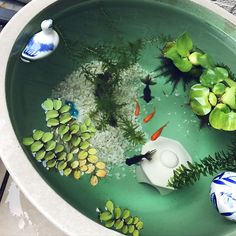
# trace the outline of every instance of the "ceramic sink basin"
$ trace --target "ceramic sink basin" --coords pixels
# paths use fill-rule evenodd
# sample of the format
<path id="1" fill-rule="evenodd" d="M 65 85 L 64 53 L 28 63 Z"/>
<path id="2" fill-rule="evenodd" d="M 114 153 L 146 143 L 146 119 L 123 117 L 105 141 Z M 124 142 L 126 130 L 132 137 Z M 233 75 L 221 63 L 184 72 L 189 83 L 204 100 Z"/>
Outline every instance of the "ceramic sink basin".
<path id="1" fill-rule="evenodd" d="M 0 35 L 0 134 L 0 155 L 11 175 L 25 194 L 38 209 L 60 228 L 69 235 L 94 236 L 111 236 L 120 234 L 102 226 L 98 220 L 96 208 L 102 207 L 107 200 L 111 199 L 119 205 L 127 207 L 135 214 L 140 216 L 145 224 L 141 235 L 146 236 L 205 236 L 209 235 L 220 236 L 236 235 L 236 225 L 223 219 L 211 205 L 209 198 L 209 187 L 213 176 L 201 178 L 195 185 L 162 197 L 154 188 L 137 182 L 132 172 L 127 172 L 126 176 L 118 180 L 114 177 L 108 177 L 95 188 L 90 186 L 86 178 L 79 181 L 69 177 L 63 177 L 55 171 L 47 171 L 40 163 L 36 162 L 27 148 L 21 145 L 22 138 L 29 135 L 35 127 L 44 128 L 44 120 L 41 105 L 42 101 L 51 96 L 51 90 L 68 76 L 76 67 L 65 53 L 65 46 L 62 39 L 56 51 L 50 57 L 28 64 L 21 61 L 20 56 L 25 44 L 32 35 L 40 30 L 40 23 L 45 19 L 52 18 L 56 24 L 61 30 L 65 38 L 71 40 L 79 39 L 91 43 L 107 41 L 116 44 L 114 30 L 118 30 L 126 41 L 132 40 L 153 35 L 169 35 L 175 38 L 186 31 L 190 33 L 196 45 L 214 57 L 215 61 L 222 62 L 232 68 L 235 74 L 236 42 L 236 19 L 228 13 L 204 0 L 71 0 L 34 0 L 21 11 L 15 15 Z M 185 147 L 194 161 L 221 150 L 225 150 L 234 136 L 234 132 L 223 132 L 206 128 L 199 131 L 197 119 L 190 110 L 184 106 L 187 94 L 180 85 L 177 93 L 168 97 L 163 94 L 163 90 L 170 91 L 171 84 L 165 84 L 165 78 L 160 78 L 160 84 L 152 91 L 162 99 L 159 104 L 158 125 L 170 121 L 164 136 L 178 141 Z M 158 64 L 158 52 L 150 48 L 145 51 L 142 56 L 141 64 L 145 70 L 152 71 Z M 157 129 L 153 125 L 149 125 L 145 130 L 151 134 Z M 115 25 L 115 29 L 110 28 L 111 22 Z M 76 47 L 82 46 L 78 43 Z"/>

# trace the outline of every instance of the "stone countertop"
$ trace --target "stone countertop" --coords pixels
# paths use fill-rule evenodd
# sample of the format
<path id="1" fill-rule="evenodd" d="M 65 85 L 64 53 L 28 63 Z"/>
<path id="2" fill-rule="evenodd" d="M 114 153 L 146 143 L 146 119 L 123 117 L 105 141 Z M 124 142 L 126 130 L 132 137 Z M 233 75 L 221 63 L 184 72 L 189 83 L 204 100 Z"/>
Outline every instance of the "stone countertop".
<path id="1" fill-rule="evenodd" d="M 17 186 L 11 178 L 9 178 L 2 200 L 0 204 L 0 235 L 5 236 L 56 236 L 64 236 L 65 234 L 63 233 L 52 224 L 26 199 Z M 228 11 L 235 15 L 236 15 L 236 0 L 210 0 Z M 13 1 L 0 1 L 0 7 L 6 7 L 10 9 L 18 10 L 20 9 L 18 4 L 14 5 Z M 4 175 L 5 171 L 6 171 L 0 159 L 0 183 L 2 182 Z"/>

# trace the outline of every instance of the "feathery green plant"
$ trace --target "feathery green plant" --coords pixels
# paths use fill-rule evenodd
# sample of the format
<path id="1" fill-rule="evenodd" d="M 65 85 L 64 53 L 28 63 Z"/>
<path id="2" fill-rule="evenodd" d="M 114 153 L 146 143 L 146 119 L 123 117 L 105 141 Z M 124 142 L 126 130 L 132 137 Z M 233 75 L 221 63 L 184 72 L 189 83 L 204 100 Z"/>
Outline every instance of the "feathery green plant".
<path id="1" fill-rule="evenodd" d="M 196 162 L 192 163 L 188 162 L 187 166 L 182 165 L 174 171 L 174 176 L 169 179 L 168 186 L 176 189 L 180 189 L 186 186 L 189 186 L 193 184 L 200 179 L 201 175 L 206 176 L 215 174 L 220 171 L 226 170 L 231 171 L 235 171 L 236 169 L 236 142 L 233 142 L 231 146 L 229 148 L 227 152 L 223 152 L 223 151 L 215 153 L 214 157 L 210 155 L 199 162 Z"/>

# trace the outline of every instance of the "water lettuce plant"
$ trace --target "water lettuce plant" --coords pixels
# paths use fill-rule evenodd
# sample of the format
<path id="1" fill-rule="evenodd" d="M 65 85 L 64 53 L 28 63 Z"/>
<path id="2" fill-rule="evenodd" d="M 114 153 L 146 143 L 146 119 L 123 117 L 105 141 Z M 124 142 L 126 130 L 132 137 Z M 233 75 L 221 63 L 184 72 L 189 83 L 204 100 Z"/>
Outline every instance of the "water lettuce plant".
<path id="1" fill-rule="evenodd" d="M 37 161 L 41 162 L 49 169 L 55 168 L 66 176 L 73 175 L 76 180 L 80 179 L 85 174 L 91 175 L 90 182 L 92 186 L 96 186 L 101 178 L 105 177 L 107 173 L 105 163 L 99 160 L 96 149 L 90 144 L 90 140 L 95 134 L 96 130 L 89 117 L 83 122 L 77 122 L 70 112 L 72 108 L 59 99 L 47 99 L 43 102 L 42 107 L 45 112 L 45 117 L 47 126 L 49 129 L 48 131 L 34 130 L 32 136 L 30 137 L 23 138 L 23 144 L 30 148 L 32 154 Z"/>
<path id="2" fill-rule="evenodd" d="M 131 216 L 131 214 L 130 210 L 126 209 L 122 209 L 119 207 L 114 205 L 114 204 L 110 199 L 108 202 L 107 200 L 105 207 L 105 211 L 103 211 L 99 210 L 99 219 L 105 226 L 105 227 L 114 229 L 119 231 L 126 235 L 139 236 L 140 232 L 143 228 L 144 227 L 144 223 L 136 216 Z"/>
<path id="3" fill-rule="evenodd" d="M 193 70 L 198 70 L 198 83 L 192 86 L 190 89 L 189 95 L 190 105 L 194 113 L 199 116 L 209 116 L 209 122 L 213 128 L 221 130 L 230 131 L 236 130 L 236 114 L 234 110 L 236 110 L 236 83 L 232 75 L 227 67 L 215 65 L 212 59 L 209 55 L 194 47 L 193 42 L 188 33 L 184 33 L 175 41 L 167 42 L 163 50 L 163 57 L 169 59 L 176 68 L 182 73 L 188 74 L 190 78 Z M 194 75 L 192 79 L 197 79 Z"/>

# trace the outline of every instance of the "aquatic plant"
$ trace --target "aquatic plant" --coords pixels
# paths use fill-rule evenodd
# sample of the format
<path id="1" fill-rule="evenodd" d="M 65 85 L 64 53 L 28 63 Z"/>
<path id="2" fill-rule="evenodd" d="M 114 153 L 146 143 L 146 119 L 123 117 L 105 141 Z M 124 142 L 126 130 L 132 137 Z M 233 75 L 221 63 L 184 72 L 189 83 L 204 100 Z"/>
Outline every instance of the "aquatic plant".
<path id="1" fill-rule="evenodd" d="M 197 79 L 199 83 L 192 86 L 189 93 L 190 105 L 194 113 L 199 117 L 203 116 L 205 122 L 205 117 L 209 115 L 209 122 L 213 128 L 228 131 L 236 130 L 236 114 L 234 111 L 236 108 L 236 82 L 234 81 L 235 77 L 229 69 L 228 67 L 224 66 L 215 65 L 211 57 L 207 54 L 198 49 L 194 48 L 192 38 L 186 33 L 185 33 L 175 41 L 169 42 L 168 41 L 162 51 L 164 60 L 168 59 L 173 68 L 174 67 L 173 71 L 178 71 L 178 73 L 185 75 L 189 82 Z M 175 88 L 180 80 L 180 76 L 173 79 L 174 87 Z M 167 71 L 162 72 L 167 75 Z"/>
<path id="2" fill-rule="evenodd" d="M 42 107 L 44 109 L 47 125 L 50 130 L 45 132 L 41 130 L 34 130 L 32 137 L 23 138 L 23 144 L 29 147 L 33 156 L 34 156 L 36 160 L 43 163 L 48 169 L 55 168 L 66 176 L 73 174 L 75 179 L 79 179 L 83 174 L 91 174 L 90 184 L 94 186 L 99 182 L 99 179 L 106 176 L 106 164 L 100 161 L 96 154 L 97 153 L 96 149 L 92 147 L 89 141 L 95 134 L 96 130 L 89 118 L 87 118 L 84 122 L 78 123 L 74 117 L 70 114 L 71 107 L 59 99 L 48 99 L 43 102 Z"/>
<path id="3" fill-rule="evenodd" d="M 99 220 L 108 228 L 112 228 L 118 230 L 124 234 L 126 235 L 139 236 L 140 234 L 140 230 L 142 230 L 144 226 L 144 224 L 136 215 L 135 217 L 131 216 L 131 214 L 130 210 L 126 209 L 124 209 L 124 210 L 119 207 L 114 205 L 114 204 L 110 199 L 108 202 L 107 200 L 105 207 L 105 211 L 103 211 L 99 210 Z"/>
<path id="4" fill-rule="evenodd" d="M 199 162 L 196 162 L 192 163 L 188 162 L 186 166 L 182 165 L 174 171 L 174 175 L 170 179 L 168 183 L 168 186 L 176 189 L 180 189 L 184 187 L 192 185 L 197 181 L 199 180 L 202 175 L 205 176 L 212 175 L 224 170 L 231 171 L 236 171 L 236 142 L 233 142 L 231 146 L 229 148 L 227 152 L 223 152 L 223 151 L 215 153 L 214 157 L 210 155 L 206 157 Z"/>

